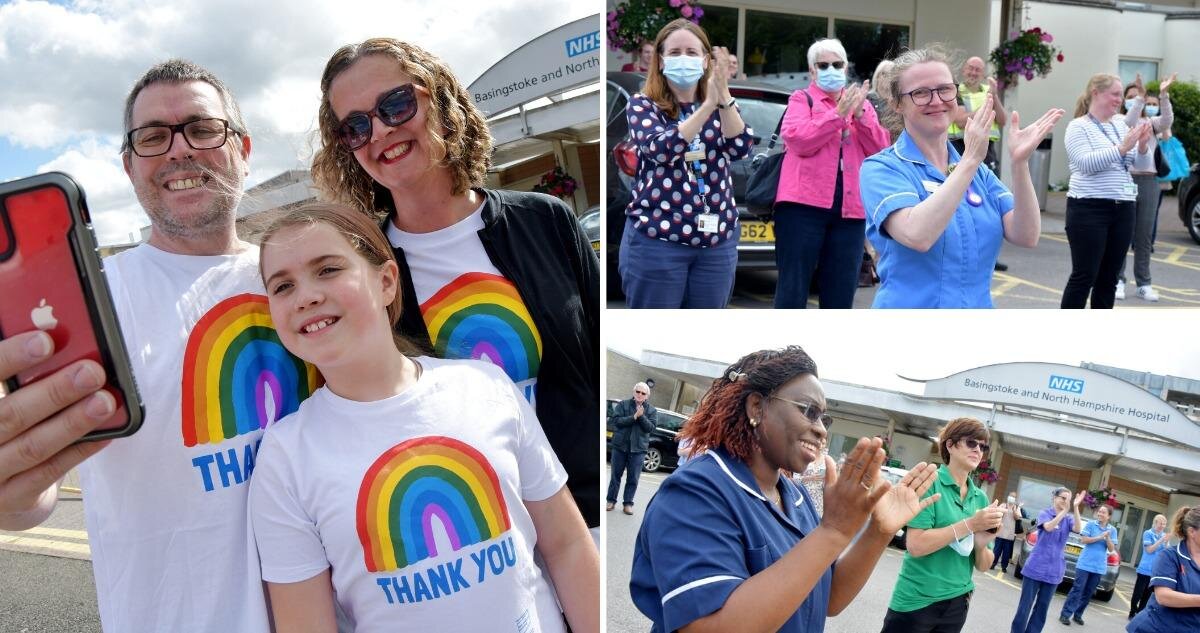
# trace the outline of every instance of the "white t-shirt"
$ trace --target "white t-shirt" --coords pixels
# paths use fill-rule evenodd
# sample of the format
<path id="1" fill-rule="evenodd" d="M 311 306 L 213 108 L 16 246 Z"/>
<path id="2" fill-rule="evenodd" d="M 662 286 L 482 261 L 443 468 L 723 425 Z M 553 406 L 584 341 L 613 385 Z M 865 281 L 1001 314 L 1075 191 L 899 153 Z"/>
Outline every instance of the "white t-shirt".
<path id="1" fill-rule="evenodd" d="M 477 233 L 484 228 L 482 205 L 469 216 L 451 226 L 428 233 L 410 233 L 402 231 L 392 222 L 387 222 L 387 233 L 392 246 L 403 249 L 412 277 L 418 302 L 436 355 L 442 358 L 463 358 L 485 360 L 503 368 L 531 404 L 536 405 L 535 390 L 542 353 L 542 342 L 537 328 L 515 285 L 492 264 Z"/>
<path id="2" fill-rule="evenodd" d="M 279 583 L 303 582 L 330 567 L 337 602 L 359 633 L 410 631 L 524 633 L 564 631 L 562 616 L 546 580 L 532 558 L 537 536 L 523 500 L 546 500 L 565 485 L 566 475 L 550 447 L 531 407 L 498 368 L 481 362 L 420 357 L 423 373 L 416 384 L 401 394 L 376 402 L 347 401 L 324 387 L 266 433 L 250 494 L 250 515 L 261 555 L 263 580 Z"/>
<path id="3" fill-rule="evenodd" d="M 104 260 L 119 320 L 145 407 L 145 423 L 135 435 L 115 441 L 79 467 L 102 625 L 106 633 L 158 631 L 176 633 L 225 631 L 251 633 L 268 631 L 264 594 L 246 514 L 246 495 L 264 425 L 296 409 L 299 399 L 314 390 L 316 373 L 286 353 L 273 332 L 258 270 L 258 249 L 250 246 L 237 256 L 177 256 L 144 244 Z"/>

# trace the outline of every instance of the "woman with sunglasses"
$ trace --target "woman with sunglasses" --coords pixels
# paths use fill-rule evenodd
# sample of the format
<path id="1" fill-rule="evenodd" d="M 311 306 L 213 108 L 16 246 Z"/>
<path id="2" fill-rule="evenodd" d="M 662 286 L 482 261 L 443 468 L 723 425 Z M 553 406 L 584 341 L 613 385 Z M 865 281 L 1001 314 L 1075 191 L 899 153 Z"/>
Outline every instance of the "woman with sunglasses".
<path id="1" fill-rule="evenodd" d="M 442 60 L 413 44 L 379 37 L 337 49 L 322 74 L 319 123 L 322 146 L 313 158 L 313 179 L 325 197 L 385 217 L 383 228 L 398 259 L 403 305 L 398 331 L 442 358 L 482 358 L 502 367 L 534 406 L 550 443 L 569 474 L 568 486 L 590 528 L 599 526 L 599 437 L 594 426 L 599 405 L 598 262 L 572 211 L 560 200 L 542 194 L 482 189 L 492 150 L 487 124 L 464 86 Z"/>
<path id="2" fill-rule="evenodd" d="M 1003 240 L 1022 247 L 1036 247 L 1040 232 L 1040 213 L 1029 170 L 1029 156 L 1064 113 L 1054 108 L 1023 129 L 1016 111 L 1007 132 L 1013 176 L 1012 192 L 983 164 L 993 112 L 990 99 L 968 119 L 962 156 L 948 142 L 948 131 L 957 93 L 947 54 L 937 47 L 907 51 L 895 59 L 888 98 L 904 122 L 904 130 L 895 144 L 866 160 L 861 173 L 861 195 L 867 222 L 867 235 L 877 251 L 881 285 L 874 298 L 873 308 L 992 308 L 990 289 L 992 274 Z"/>
<path id="3" fill-rule="evenodd" d="M 884 456 L 880 438 L 859 439 L 839 475 L 831 458 L 820 454 L 831 420 L 814 361 L 797 345 L 783 349 L 754 352 L 734 363 L 712 385 L 680 436 L 693 441 L 693 460 L 667 478 L 648 506 L 635 545 L 630 587 L 633 602 L 653 623 L 652 632 L 823 632 L 827 615 L 838 615 L 858 594 L 896 530 L 939 498 L 935 495 L 920 499 L 935 477 L 935 466 L 920 463 L 893 487 L 879 475 Z M 826 463 L 824 516 L 819 518 L 807 492 L 781 471 L 803 472 L 812 461 L 823 458 Z"/>
<path id="4" fill-rule="evenodd" d="M 730 168 L 731 162 L 745 156 L 752 146 L 752 131 L 745 124 L 728 89 L 728 52 L 724 49 L 711 47 L 704 30 L 687 19 L 676 19 L 661 29 L 656 38 L 654 56 L 641 94 L 632 95 L 626 108 L 631 134 L 638 148 L 638 169 L 619 251 L 619 271 L 628 307 L 635 308 L 724 308 L 732 291 L 736 266 L 739 229 Z"/>
<path id="5" fill-rule="evenodd" d="M 939 433 L 938 447 L 943 462 L 929 491 L 940 498 L 907 524 L 907 548 L 882 628 L 883 633 L 958 633 L 965 622 L 971 593 L 974 589 L 973 570 L 987 571 L 993 561 L 992 543 L 1005 515 L 997 500 L 989 505 L 987 495 L 968 477 L 988 452 L 988 431 L 981 421 L 971 418 L 958 418 L 949 422 Z"/>
<path id="6" fill-rule="evenodd" d="M 807 52 L 811 82 L 808 87 L 792 94 L 779 131 L 786 145 L 774 209 L 775 250 L 778 272 L 774 308 L 806 308 L 811 278 L 819 272 L 820 308 L 852 308 L 862 260 L 865 225 L 861 196 L 854 195 L 859 189 L 859 171 L 865 158 L 885 148 L 891 141 L 867 98 L 870 84 L 846 86 L 847 55 L 838 39 L 821 39 L 811 45 Z"/>
<path id="7" fill-rule="evenodd" d="M 1075 495 L 1073 504 L 1070 489 L 1060 486 L 1052 492 L 1052 506 L 1041 511 L 1036 520 L 1036 546 L 1026 560 L 1022 569 L 1023 578 L 1018 606 L 1011 625 L 1011 633 L 1042 633 L 1051 600 L 1065 573 L 1065 546 L 1070 532 L 1079 533 L 1082 525 L 1079 509 L 1086 491 L 1081 491 Z"/>

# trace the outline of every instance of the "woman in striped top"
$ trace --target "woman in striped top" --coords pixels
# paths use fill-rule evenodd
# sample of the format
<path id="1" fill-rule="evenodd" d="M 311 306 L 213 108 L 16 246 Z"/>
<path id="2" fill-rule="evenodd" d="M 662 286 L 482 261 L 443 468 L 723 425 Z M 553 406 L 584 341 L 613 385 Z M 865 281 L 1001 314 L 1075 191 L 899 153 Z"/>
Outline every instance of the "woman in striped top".
<path id="1" fill-rule="evenodd" d="M 1065 137 L 1071 175 L 1066 218 L 1066 232 L 1071 251 L 1072 270 L 1062 297 L 1061 308 L 1084 308 L 1090 296 L 1092 308 L 1113 308 L 1118 272 L 1132 239 L 1137 188 L 1130 174 L 1136 155 L 1149 152 L 1150 123 L 1143 121 L 1130 129 L 1118 112 L 1123 102 L 1123 87 L 1119 76 L 1098 73 L 1090 78 L 1086 90 L 1077 102 L 1074 119 L 1068 125 Z"/>

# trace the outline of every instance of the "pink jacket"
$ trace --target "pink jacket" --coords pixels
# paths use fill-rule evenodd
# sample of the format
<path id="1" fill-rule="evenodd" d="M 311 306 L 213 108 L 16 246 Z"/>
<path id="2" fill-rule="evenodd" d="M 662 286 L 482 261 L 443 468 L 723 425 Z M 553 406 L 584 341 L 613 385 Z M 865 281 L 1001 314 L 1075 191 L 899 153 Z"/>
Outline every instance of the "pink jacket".
<path id="1" fill-rule="evenodd" d="M 862 116 L 855 120 L 851 113 L 844 117 L 838 117 L 836 101 L 813 83 L 806 89 L 812 100 L 811 111 L 808 99 L 799 90 L 792 94 L 779 134 L 787 146 L 781 169 L 776 202 L 786 201 L 827 209 L 832 206 L 838 166 L 839 148 L 842 144 L 843 176 L 842 218 L 861 219 L 865 217 L 859 191 L 859 173 L 863 160 L 890 145 L 889 133 L 881 126 L 871 101 L 864 99 Z M 843 145 L 843 129 L 850 132 Z"/>

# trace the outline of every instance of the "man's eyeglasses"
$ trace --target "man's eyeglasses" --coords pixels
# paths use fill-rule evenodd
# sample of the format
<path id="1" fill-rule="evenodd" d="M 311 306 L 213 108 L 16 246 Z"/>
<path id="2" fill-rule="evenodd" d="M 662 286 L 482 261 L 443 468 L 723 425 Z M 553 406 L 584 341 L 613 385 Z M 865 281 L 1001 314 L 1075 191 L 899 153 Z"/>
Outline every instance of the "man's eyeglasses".
<path id="1" fill-rule="evenodd" d="M 988 453 L 990 449 L 990 445 L 984 442 L 973 439 L 964 439 L 960 441 L 970 450 L 980 449 L 982 453 Z"/>
<path id="2" fill-rule="evenodd" d="M 635 392 L 634 393 L 638 395 L 648 395 L 648 392 L 646 391 L 635 390 Z"/>
<path id="3" fill-rule="evenodd" d="M 841 61 L 836 61 L 834 62 L 816 62 L 816 65 L 819 70 L 827 70 L 831 65 L 836 69 L 840 70 L 845 68 L 847 62 Z"/>
<path id="4" fill-rule="evenodd" d="M 372 117 L 378 118 L 381 122 L 390 127 L 400 126 L 414 117 L 418 109 L 414 85 L 410 83 L 396 88 L 382 95 L 379 99 L 375 108 L 369 112 L 353 112 L 342 120 L 335 131 L 338 140 L 350 151 L 355 151 L 368 143 L 372 133 Z"/>
<path id="5" fill-rule="evenodd" d="M 1071 499 L 1070 495 L 1064 496 L 1061 496 L 1061 495 L 1057 497 L 1058 499 L 1066 501 L 1070 501 Z"/>
<path id="6" fill-rule="evenodd" d="M 806 419 L 813 423 L 820 422 L 827 430 L 832 424 L 833 420 L 832 416 L 820 409 L 816 404 L 798 402 L 770 394 L 769 398 L 779 400 L 794 405 Z"/>
<path id="7" fill-rule="evenodd" d="M 903 94 L 900 96 L 908 96 L 916 106 L 924 106 L 930 104 L 933 99 L 935 92 L 941 102 L 949 102 L 954 100 L 958 94 L 958 87 L 954 84 L 943 84 L 932 89 L 928 88 L 918 88 Z"/>
<path id="8" fill-rule="evenodd" d="M 152 157 L 165 154 L 170 151 L 177 133 L 182 132 L 186 142 L 192 149 L 203 150 L 219 148 L 225 144 L 230 128 L 227 121 L 219 118 L 204 118 L 173 125 L 148 125 L 130 131 L 127 135 L 127 142 L 135 154 L 141 157 Z"/>

